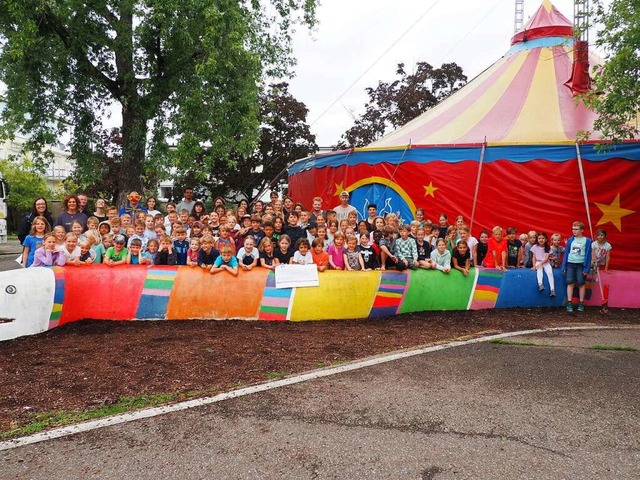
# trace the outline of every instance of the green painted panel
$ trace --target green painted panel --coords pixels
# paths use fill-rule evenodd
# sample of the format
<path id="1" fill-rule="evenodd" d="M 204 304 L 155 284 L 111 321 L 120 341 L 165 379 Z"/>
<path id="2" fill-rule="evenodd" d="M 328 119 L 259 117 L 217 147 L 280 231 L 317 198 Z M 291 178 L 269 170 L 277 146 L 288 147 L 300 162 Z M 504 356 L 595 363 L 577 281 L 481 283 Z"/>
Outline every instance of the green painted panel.
<path id="1" fill-rule="evenodd" d="M 424 270 L 420 269 L 411 272 L 410 284 L 399 313 L 405 313 L 432 310 L 466 310 L 473 288 L 475 271 L 473 268 L 467 278 L 460 271 L 453 271 L 447 274 L 435 270 Z"/>

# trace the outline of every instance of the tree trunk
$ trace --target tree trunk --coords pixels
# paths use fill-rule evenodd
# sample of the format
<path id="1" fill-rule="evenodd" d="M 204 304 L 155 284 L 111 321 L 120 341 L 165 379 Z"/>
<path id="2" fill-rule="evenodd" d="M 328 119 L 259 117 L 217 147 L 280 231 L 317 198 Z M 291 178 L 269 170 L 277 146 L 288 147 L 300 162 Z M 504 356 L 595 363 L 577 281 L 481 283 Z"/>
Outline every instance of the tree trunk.
<path id="1" fill-rule="evenodd" d="M 143 177 L 144 173 L 144 162 L 146 151 L 147 131 L 148 129 L 146 120 L 137 101 L 122 107 L 122 160 L 118 183 L 117 204 L 119 208 L 127 203 L 127 195 L 134 190 L 142 195 L 144 191 Z"/>

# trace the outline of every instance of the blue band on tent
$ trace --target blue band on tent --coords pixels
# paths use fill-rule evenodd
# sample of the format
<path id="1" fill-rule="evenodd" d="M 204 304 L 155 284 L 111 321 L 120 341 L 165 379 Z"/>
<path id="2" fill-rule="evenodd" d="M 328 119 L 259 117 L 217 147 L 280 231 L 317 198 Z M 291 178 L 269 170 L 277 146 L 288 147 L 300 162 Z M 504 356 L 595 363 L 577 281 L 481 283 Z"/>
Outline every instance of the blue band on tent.
<path id="1" fill-rule="evenodd" d="M 290 175 L 315 168 L 365 165 L 376 165 L 384 163 L 413 162 L 422 164 L 437 161 L 451 163 L 456 163 L 464 161 L 475 161 L 479 163 L 482 147 L 443 147 L 413 148 L 406 150 L 393 149 L 385 150 L 360 151 L 330 155 L 300 161 L 293 164 L 288 171 Z M 506 160 L 518 163 L 523 163 L 536 160 L 545 160 L 555 162 L 564 162 L 576 159 L 576 152 L 574 143 L 565 145 L 525 145 L 487 146 L 485 153 L 484 162 L 488 163 L 501 160 Z M 597 146 L 592 144 L 580 145 L 583 160 L 599 162 L 617 158 L 621 158 L 633 161 L 640 161 L 640 143 L 625 143 L 610 146 L 607 150 L 598 151 Z"/>

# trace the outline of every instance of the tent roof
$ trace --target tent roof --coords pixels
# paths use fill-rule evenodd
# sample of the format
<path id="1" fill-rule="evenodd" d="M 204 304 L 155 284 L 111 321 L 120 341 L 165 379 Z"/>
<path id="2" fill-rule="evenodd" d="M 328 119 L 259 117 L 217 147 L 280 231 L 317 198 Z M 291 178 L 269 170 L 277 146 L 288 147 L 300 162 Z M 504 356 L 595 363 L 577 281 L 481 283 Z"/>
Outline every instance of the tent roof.
<path id="1" fill-rule="evenodd" d="M 373 148 L 409 145 L 468 144 L 487 142 L 493 144 L 521 144 L 574 143 L 579 131 L 590 132 L 590 139 L 599 139 L 600 133 L 592 131 L 596 115 L 575 98 L 566 83 L 571 77 L 573 65 L 573 31 L 571 22 L 554 7 L 549 0 L 545 0 L 523 31 L 514 36 L 511 49 L 499 60 L 463 87 L 436 106 L 392 133 L 368 146 Z M 596 56 L 590 55 L 589 60 L 592 66 L 601 63 Z"/>

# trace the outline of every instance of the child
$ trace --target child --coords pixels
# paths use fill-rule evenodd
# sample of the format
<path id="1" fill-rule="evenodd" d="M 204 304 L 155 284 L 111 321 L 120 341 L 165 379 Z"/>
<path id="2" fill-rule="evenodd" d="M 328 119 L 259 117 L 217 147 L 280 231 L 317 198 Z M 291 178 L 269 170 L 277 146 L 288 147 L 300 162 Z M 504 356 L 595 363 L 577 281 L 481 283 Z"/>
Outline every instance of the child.
<path id="1" fill-rule="evenodd" d="M 327 228 L 323 226 L 318 226 L 317 228 L 316 235 L 316 239 L 319 239 L 323 241 L 323 247 L 324 251 L 327 251 L 329 244 L 328 246 Z"/>
<path id="2" fill-rule="evenodd" d="M 145 215 L 143 236 L 147 241 L 151 239 L 157 239 L 157 235 L 155 229 L 156 224 L 153 215 Z M 158 225 L 162 227 L 164 232 L 164 225 L 159 223 Z M 162 217 L 160 213 L 160 219 Z"/>
<path id="3" fill-rule="evenodd" d="M 61 252 L 65 249 L 66 231 L 64 226 L 58 225 L 53 228 L 52 232 L 56 239 L 56 250 Z"/>
<path id="4" fill-rule="evenodd" d="M 484 260 L 488 252 L 488 248 L 489 232 L 484 230 L 479 233 L 479 239 L 477 244 L 473 250 L 473 266 L 480 267 L 484 265 Z"/>
<path id="5" fill-rule="evenodd" d="M 189 241 L 186 239 L 187 235 L 187 230 L 183 227 L 178 227 L 174 230 L 176 237 L 173 242 L 173 249 L 176 253 L 176 257 L 177 265 L 186 265 L 187 261 L 189 246 Z"/>
<path id="6" fill-rule="evenodd" d="M 592 248 L 593 256 L 592 261 L 596 268 L 604 266 L 605 273 L 609 273 L 610 253 L 613 247 L 606 241 L 607 233 L 603 228 L 596 231 L 596 241 L 592 243 Z"/>
<path id="7" fill-rule="evenodd" d="M 430 244 L 425 241 L 425 237 L 426 233 L 424 228 L 421 227 L 416 230 L 416 246 L 418 255 L 417 260 L 417 266 L 421 268 L 428 269 L 434 268 L 430 258 L 430 254 L 432 249 Z"/>
<path id="8" fill-rule="evenodd" d="M 312 243 L 312 253 L 313 263 L 316 264 L 317 268 L 320 272 L 324 271 L 328 268 L 329 264 L 329 257 L 328 253 L 324 249 L 324 244 L 322 239 L 316 238 Z"/>
<path id="9" fill-rule="evenodd" d="M 41 246 L 35 250 L 33 263 L 31 263 L 30 267 L 46 266 L 64 266 L 66 261 L 64 254 L 60 252 L 56 249 L 56 239 L 55 235 L 51 233 L 48 233 L 44 235 Z M 64 226 L 60 228 L 64 230 Z"/>
<path id="10" fill-rule="evenodd" d="M 66 262 L 65 265 L 79 265 L 80 248 L 78 245 L 78 237 L 72 232 L 68 232 L 65 237 L 65 248 L 62 249 L 62 252 L 66 258 Z"/>
<path id="11" fill-rule="evenodd" d="M 393 236 L 395 231 L 393 227 L 386 225 L 381 229 L 382 236 L 379 242 L 381 253 L 381 269 L 383 272 L 387 268 L 394 268 L 398 261 L 397 257 L 395 255 L 395 243 L 396 241 Z"/>
<path id="12" fill-rule="evenodd" d="M 446 237 L 449 226 L 447 214 L 441 213 L 439 217 L 438 238 L 444 238 Z"/>
<path id="13" fill-rule="evenodd" d="M 149 263 L 149 259 L 145 258 L 142 252 L 142 241 L 138 238 L 134 238 L 130 243 L 126 260 L 126 264 L 138 265 L 142 265 L 146 263 Z"/>
<path id="14" fill-rule="evenodd" d="M 250 228 L 246 234 L 253 236 L 254 241 L 254 245 L 258 245 L 262 239 L 265 235 L 264 231 L 260 227 L 261 222 L 261 218 L 257 215 L 253 215 L 251 218 Z"/>
<path id="15" fill-rule="evenodd" d="M 526 243 L 524 245 L 523 264 L 524 268 L 533 268 L 533 259 L 530 251 L 533 246 L 537 244 L 537 232 L 531 229 L 526 236 Z"/>
<path id="16" fill-rule="evenodd" d="M 345 266 L 344 257 L 344 251 L 345 235 L 341 232 L 336 232 L 334 236 L 334 240 L 333 245 L 330 245 L 327 251 L 329 258 L 329 264 L 331 269 L 338 270 L 344 270 Z"/>
<path id="17" fill-rule="evenodd" d="M 488 240 L 487 254 L 484 259 L 484 265 L 489 268 L 497 268 L 495 269 L 506 271 L 507 253 L 507 241 L 503 237 L 503 229 L 499 226 L 495 226 L 492 230 L 493 235 L 491 239 Z"/>
<path id="18" fill-rule="evenodd" d="M 288 225 L 284 229 L 284 233 L 288 235 L 291 240 L 291 244 L 296 244 L 297 240 L 300 238 L 306 237 L 306 233 L 304 229 L 298 226 L 299 216 L 297 212 L 294 211 L 289 214 L 288 219 Z"/>
<path id="19" fill-rule="evenodd" d="M 278 243 L 278 247 L 274 253 L 275 258 L 278 260 L 279 264 L 289 264 L 292 257 L 293 253 L 290 248 L 291 244 L 290 236 L 283 234 L 280 238 Z"/>
<path id="20" fill-rule="evenodd" d="M 43 245 L 44 238 L 50 231 L 49 225 L 46 219 L 42 216 L 38 216 L 33 220 L 29 235 L 27 235 L 23 242 L 22 267 L 29 267 L 33 263 L 36 250 Z"/>
<path id="21" fill-rule="evenodd" d="M 144 253 L 145 258 L 149 264 L 155 264 L 155 257 L 158 251 L 159 247 L 159 243 L 157 239 L 150 239 L 147 243 L 147 249 Z"/>
<path id="22" fill-rule="evenodd" d="M 550 258 L 549 260 L 552 268 L 560 268 L 562 264 L 561 257 L 565 252 L 565 248 L 560 245 L 562 237 L 559 233 L 554 233 L 551 237 Z"/>
<path id="23" fill-rule="evenodd" d="M 78 265 L 88 265 L 93 264 L 96 257 L 95 252 L 91 248 L 91 240 L 85 239 L 78 242 L 79 247 L 80 249 L 80 253 Z"/>
<path id="24" fill-rule="evenodd" d="M 469 249 L 467 243 L 463 240 L 459 240 L 456 246 L 456 250 L 452 253 L 452 260 L 454 269 L 462 272 L 465 277 L 469 275 L 470 265 L 470 254 Z"/>
<path id="25" fill-rule="evenodd" d="M 107 250 L 113 243 L 113 234 L 109 233 L 103 235 L 101 242 L 94 246 L 92 248 L 95 253 L 94 263 L 99 264 L 103 263 L 103 259 L 105 254 Z"/>
<path id="26" fill-rule="evenodd" d="M 397 260 L 396 268 L 399 270 L 404 270 L 408 268 L 413 269 L 417 269 L 417 260 L 418 258 L 417 247 L 414 239 L 409 237 L 410 229 L 406 224 L 399 227 L 400 238 L 395 241 L 395 253 Z"/>
<path id="27" fill-rule="evenodd" d="M 145 222 L 137 220 L 134 225 L 134 231 L 132 235 L 128 235 L 129 237 L 127 243 L 127 248 L 129 248 L 133 239 L 137 239 L 141 240 L 142 250 L 146 249 L 147 238 L 145 236 Z"/>
<path id="28" fill-rule="evenodd" d="M 102 236 L 107 235 L 105 234 L 111 233 L 111 227 L 108 221 L 104 221 L 99 224 L 98 229 L 99 234 Z"/>
<path id="29" fill-rule="evenodd" d="M 234 251 L 229 245 L 225 245 L 220 252 L 220 256 L 217 257 L 213 265 L 210 270 L 210 273 L 213 274 L 224 271 L 227 271 L 233 275 L 236 276 L 238 272 L 238 263 L 237 258 L 233 255 Z"/>
<path id="30" fill-rule="evenodd" d="M 379 269 L 379 263 L 378 256 L 375 250 L 369 243 L 369 233 L 367 232 L 365 233 L 361 233 L 360 238 L 360 244 L 359 249 L 363 262 L 364 266 L 363 270 L 375 270 Z"/>
<path id="31" fill-rule="evenodd" d="M 431 259 L 434 264 L 434 268 L 443 272 L 444 273 L 449 273 L 451 269 L 451 254 L 446 247 L 446 242 L 444 238 L 438 238 L 436 246 L 436 250 L 431 252 Z"/>
<path id="32" fill-rule="evenodd" d="M 507 268 L 517 268 L 521 265 L 522 259 L 522 249 L 523 245 L 521 241 L 517 238 L 517 229 L 514 227 L 507 227 Z"/>
<path id="33" fill-rule="evenodd" d="M 194 267 L 198 265 L 198 258 L 199 244 L 200 238 L 192 236 L 189 243 L 189 248 L 187 252 L 187 256 L 186 265 L 189 266 Z"/>
<path id="34" fill-rule="evenodd" d="M 284 222 L 282 218 L 280 217 L 276 217 L 273 221 L 273 235 L 272 235 L 274 242 L 278 242 L 281 237 L 284 233 L 283 228 L 284 230 Z"/>
<path id="35" fill-rule="evenodd" d="M 75 235 L 77 240 L 79 241 L 84 239 L 84 235 L 83 234 L 84 228 L 83 223 L 77 220 L 73 220 L 71 224 L 71 232 Z"/>
<path id="36" fill-rule="evenodd" d="M 159 247 L 158 251 L 155 256 L 154 265 L 176 265 L 177 263 L 176 253 L 173 249 L 173 243 L 170 237 L 164 234 L 159 240 Z"/>
<path id="37" fill-rule="evenodd" d="M 209 234 L 205 234 L 201 239 L 201 247 L 198 252 L 198 266 L 210 270 L 215 262 L 219 255 L 219 251 L 213 248 L 214 240 L 213 236 Z"/>
<path id="38" fill-rule="evenodd" d="M 310 251 L 311 246 L 309 240 L 303 237 L 297 240 L 296 246 L 296 250 L 293 256 L 290 261 L 292 263 L 290 264 L 307 265 L 313 264 L 313 257 Z"/>
<path id="39" fill-rule="evenodd" d="M 237 258 L 241 267 L 245 270 L 249 271 L 250 270 L 257 266 L 259 258 L 259 252 L 255 247 L 254 249 L 255 244 L 254 237 L 250 234 L 248 234 L 245 239 L 243 248 L 240 248 L 237 254 Z"/>
<path id="40" fill-rule="evenodd" d="M 113 242 L 113 246 L 109 247 L 104 255 L 104 259 L 103 263 L 110 266 L 114 266 L 126 263 L 128 251 L 125 247 L 125 239 L 123 235 L 118 234 L 114 237 Z"/>
<path id="41" fill-rule="evenodd" d="M 472 256 L 472 253 L 479 241 L 474 237 L 470 235 L 470 230 L 467 225 L 463 225 L 458 228 L 458 235 L 460 240 L 464 241 L 467 245 L 470 256 Z M 471 267 L 475 265 L 474 263 L 471 263 Z M 471 262 L 473 262 L 473 258 L 470 258 Z"/>
<path id="42" fill-rule="evenodd" d="M 270 270 L 274 270 L 279 263 L 274 254 L 274 243 L 270 237 L 266 235 L 266 237 L 262 239 L 258 247 L 260 253 L 259 260 L 261 267 L 266 268 Z"/>
<path id="43" fill-rule="evenodd" d="M 347 247 L 344 251 L 343 256 L 345 266 L 345 270 L 350 271 L 355 271 L 364 270 L 364 262 L 361 254 L 358 249 L 358 243 L 356 237 L 349 237 L 347 241 Z"/>
<path id="44" fill-rule="evenodd" d="M 537 241 L 536 245 L 532 246 L 530 250 L 533 264 L 532 270 L 536 271 L 539 293 L 544 291 L 542 271 L 544 270 L 548 280 L 550 288 L 550 297 L 554 297 L 556 296 L 555 292 L 554 279 L 552 268 L 549 262 L 550 252 L 550 246 L 548 243 L 548 235 L 544 232 L 539 232 L 536 237 Z"/>
<path id="45" fill-rule="evenodd" d="M 219 235 L 218 239 L 214 241 L 213 248 L 220 252 L 224 246 L 228 246 L 232 248 L 234 254 L 236 250 L 234 239 L 230 236 L 230 230 L 229 226 L 225 225 L 220 225 L 219 230 Z"/>
<path id="46" fill-rule="evenodd" d="M 578 284 L 579 294 L 579 302 L 576 309 L 580 312 L 584 311 L 584 301 L 586 290 L 585 281 L 585 277 L 589 272 L 591 263 L 592 253 L 591 239 L 583 235 L 584 227 L 584 223 L 576 221 L 572 225 L 572 230 L 573 236 L 567 240 L 566 249 L 566 253 L 562 262 L 563 273 L 566 273 L 567 295 L 567 312 L 573 312 L 574 308 L 572 299 L 573 297 L 574 285 Z"/>

